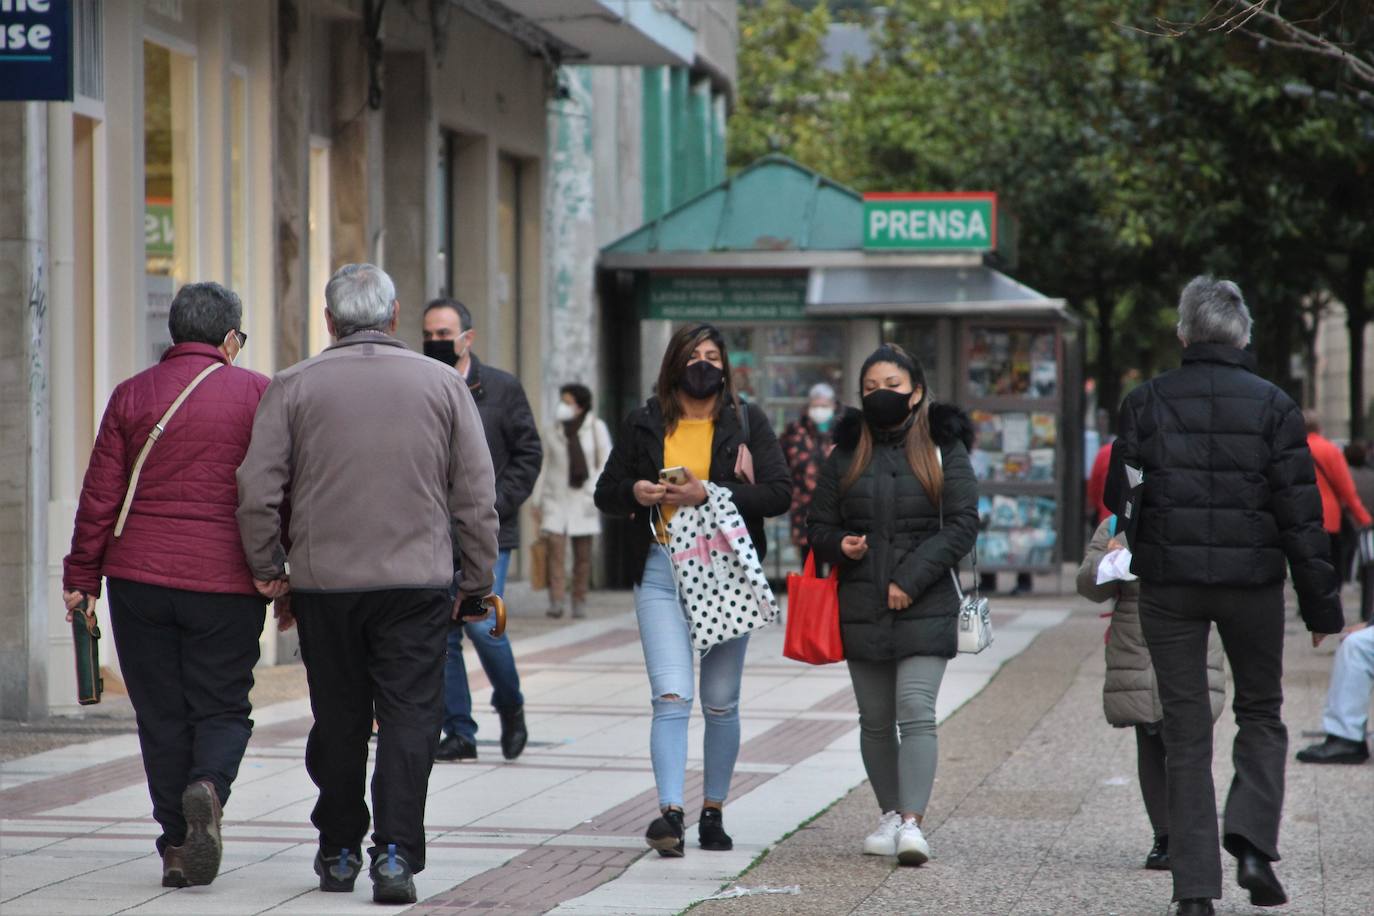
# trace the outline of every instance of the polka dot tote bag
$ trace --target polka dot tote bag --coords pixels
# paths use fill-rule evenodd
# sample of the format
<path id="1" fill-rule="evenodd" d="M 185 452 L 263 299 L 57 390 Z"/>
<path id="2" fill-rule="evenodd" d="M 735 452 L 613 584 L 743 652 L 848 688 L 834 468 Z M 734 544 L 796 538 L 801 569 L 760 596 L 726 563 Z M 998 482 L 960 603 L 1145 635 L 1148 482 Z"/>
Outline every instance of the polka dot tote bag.
<path id="1" fill-rule="evenodd" d="M 729 489 L 707 482 L 708 500 L 697 507 L 679 507 L 668 524 L 669 550 L 682 603 L 686 612 L 694 646 L 703 653 L 718 644 L 743 635 L 777 620 L 781 611 L 769 585 L 743 518 L 733 503 Z"/>

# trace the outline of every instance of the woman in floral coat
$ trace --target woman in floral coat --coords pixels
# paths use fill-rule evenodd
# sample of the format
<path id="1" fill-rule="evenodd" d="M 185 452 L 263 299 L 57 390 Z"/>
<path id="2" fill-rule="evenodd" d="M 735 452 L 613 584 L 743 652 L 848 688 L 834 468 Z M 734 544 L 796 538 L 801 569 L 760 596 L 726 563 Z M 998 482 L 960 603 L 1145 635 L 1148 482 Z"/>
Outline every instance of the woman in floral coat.
<path id="1" fill-rule="evenodd" d="M 791 539 L 805 557 L 808 550 L 807 531 L 807 514 L 823 463 L 834 447 L 831 432 L 834 428 L 838 405 L 833 387 L 819 382 L 810 389 L 807 410 L 799 419 L 789 424 L 780 438 L 780 443 L 790 469 L 792 478 Z"/>

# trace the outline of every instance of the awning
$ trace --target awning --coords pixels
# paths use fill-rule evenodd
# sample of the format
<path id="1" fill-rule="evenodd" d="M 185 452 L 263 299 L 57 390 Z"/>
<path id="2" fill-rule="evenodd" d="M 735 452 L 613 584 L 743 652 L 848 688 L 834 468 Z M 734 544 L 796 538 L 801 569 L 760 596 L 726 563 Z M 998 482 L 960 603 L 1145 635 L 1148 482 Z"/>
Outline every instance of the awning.
<path id="1" fill-rule="evenodd" d="M 988 266 L 895 266 L 874 264 L 870 266 L 817 267 L 810 270 L 806 300 L 806 314 L 819 317 L 849 317 L 915 314 L 932 316 L 962 314 L 972 311 L 1033 317 L 1070 317 L 1063 300 L 1049 298 Z"/>
<path id="2" fill-rule="evenodd" d="M 499 4 L 575 51 L 566 56 L 567 61 L 603 65 L 688 66 L 695 60 L 696 31 L 664 5 L 640 0 L 499 0 Z M 456 0 L 461 5 L 496 5 L 490 0 Z"/>

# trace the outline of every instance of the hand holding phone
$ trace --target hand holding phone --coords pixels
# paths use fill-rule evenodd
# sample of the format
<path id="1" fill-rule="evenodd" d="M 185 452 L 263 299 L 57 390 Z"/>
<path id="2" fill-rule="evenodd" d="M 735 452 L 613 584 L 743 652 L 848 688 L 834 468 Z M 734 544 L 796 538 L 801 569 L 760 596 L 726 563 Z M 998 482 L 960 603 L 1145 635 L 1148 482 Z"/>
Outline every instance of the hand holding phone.
<path id="1" fill-rule="evenodd" d="M 674 466 L 661 469 L 659 473 L 659 478 L 660 482 L 671 484 L 675 486 L 681 486 L 687 483 L 688 477 L 686 468 L 682 466 Z"/>

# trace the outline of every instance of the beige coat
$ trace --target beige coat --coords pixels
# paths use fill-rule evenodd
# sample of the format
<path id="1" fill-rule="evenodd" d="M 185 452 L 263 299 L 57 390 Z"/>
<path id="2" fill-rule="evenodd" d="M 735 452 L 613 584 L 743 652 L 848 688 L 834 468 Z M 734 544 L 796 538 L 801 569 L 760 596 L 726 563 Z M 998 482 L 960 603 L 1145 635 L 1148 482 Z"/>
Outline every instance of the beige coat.
<path id="1" fill-rule="evenodd" d="M 556 423 L 545 431 L 543 441 L 545 451 L 543 468 L 534 492 L 534 504 L 541 513 L 540 527 L 542 531 L 573 536 L 595 535 L 601 533 L 601 514 L 594 504 L 593 496 L 596 483 L 604 468 L 613 446 L 605 423 L 589 414 L 579 429 L 578 437 L 588 466 L 589 478 L 580 488 L 574 489 L 569 485 L 569 459 L 567 438 L 561 423 Z"/>
<path id="2" fill-rule="evenodd" d="M 1077 591 L 1093 602 L 1116 601 L 1109 628 L 1106 649 L 1106 674 L 1103 699 L 1105 716 L 1110 725 L 1119 727 L 1162 722 L 1163 712 L 1157 689 L 1155 675 L 1139 618 L 1139 582 L 1113 581 L 1096 585 L 1097 569 L 1106 552 L 1110 537 L 1109 522 L 1104 522 L 1095 533 L 1077 575 Z M 1219 718 L 1225 703 L 1225 679 L 1222 647 L 1214 626 L 1208 642 L 1208 680 L 1213 721 Z"/>
<path id="3" fill-rule="evenodd" d="M 239 493 L 238 523 L 247 561 L 256 579 L 269 580 L 281 576 L 288 558 L 292 591 L 367 591 L 385 589 L 449 588 L 455 571 L 449 520 L 459 531 L 462 566 L 461 595 L 486 596 L 492 585 L 499 525 L 492 463 L 478 410 L 460 375 L 452 368 L 408 349 L 401 341 L 379 332 L 362 331 L 342 339 L 317 356 L 278 372 L 264 393 L 255 417 L 251 444 L 237 474 Z M 283 555 L 280 506 L 290 496 L 289 558 Z"/>

